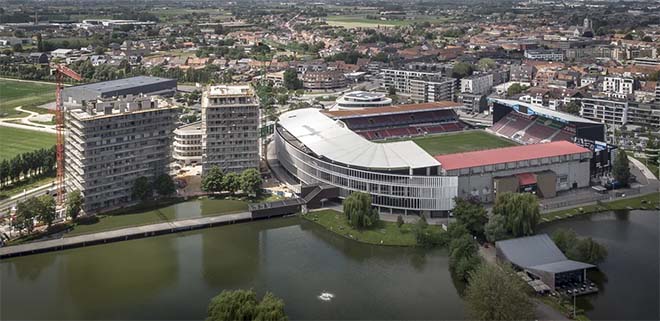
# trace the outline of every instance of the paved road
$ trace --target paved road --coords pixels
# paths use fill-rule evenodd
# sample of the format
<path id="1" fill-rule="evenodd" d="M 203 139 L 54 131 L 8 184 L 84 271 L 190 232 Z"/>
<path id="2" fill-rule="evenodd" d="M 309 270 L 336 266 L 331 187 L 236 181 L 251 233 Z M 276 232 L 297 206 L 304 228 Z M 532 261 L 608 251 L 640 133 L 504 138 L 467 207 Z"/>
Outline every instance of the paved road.
<path id="1" fill-rule="evenodd" d="M 535 313 L 538 320 L 546 321 L 567 320 L 571 320 L 568 318 L 558 311 L 542 302 L 538 301 L 539 300 L 534 300 L 535 308 Z"/>

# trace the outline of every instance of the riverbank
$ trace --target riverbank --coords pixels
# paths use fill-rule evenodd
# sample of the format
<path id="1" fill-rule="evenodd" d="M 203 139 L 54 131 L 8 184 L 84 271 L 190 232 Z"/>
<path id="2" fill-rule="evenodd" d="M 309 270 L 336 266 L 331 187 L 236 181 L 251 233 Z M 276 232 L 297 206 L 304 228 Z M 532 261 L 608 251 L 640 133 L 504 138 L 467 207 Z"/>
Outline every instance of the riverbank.
<path id="1" fill-rule="evenodd" d="M 358 242 L 375 245 L 411 247 L 417 245 L 414 232 L 414 224 L 405 223 L 399 228 L 396 223 L 380 220 L 376 226 L 372 228 L 359 230 L 352 227 L 347 223 L 343 213 L 332 209 L 327 209 L 311 212 L 301 216 L 307 220 L 313 222 L 323 227 L 327 230 L 341 236 Z M 429 228 L 440 229 L 440 226 L 429 226 Z"/>
<path id="2" fill-rule="evenodd" d="M 542 223 L 548 223 L 554 221 L 573 217 L 575 216 L 602 212 L 616 210 L 655 210 L 660 208 L 660 193 L 656 192 L 650 194 L 622 199 L 615 200 L 580 206 L 542 214 Z"/>

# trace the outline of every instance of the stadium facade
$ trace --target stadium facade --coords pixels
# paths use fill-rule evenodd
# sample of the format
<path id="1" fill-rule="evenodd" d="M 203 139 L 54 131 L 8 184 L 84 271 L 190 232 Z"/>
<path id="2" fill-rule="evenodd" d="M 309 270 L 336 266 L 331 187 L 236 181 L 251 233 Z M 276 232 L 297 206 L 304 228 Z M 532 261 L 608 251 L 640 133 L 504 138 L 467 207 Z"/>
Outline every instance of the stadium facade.
<path id="1" fill-rule="evenodd" d="M 541 130 L 556 139 L 534 139 L 518 146 L 442 155 L 432 155 L 410 140 L 399 141 L 406 138 L 466 130 L 471 128 L 459 120 L 454 110 L 461 105 L 451 101 L 375 108 L 371 109 L 326 111 L 311 108 L 290 111 L 281 115 L 276 125 L 274 140 L 277 158 L 283 168 L 302 184 L 325 184 L 340 188 L 339 197 L 345 197 L 355 190 L 372 194 L 372 204 L 384 212 L 440 216 L 452 210 L 454 197 L 477 198 L 484 202 L 493 202 L 498 192 L 530 192 L 544 198 L 551 198 L 561 191 L 589 186 L 593 150 L 575 144 L 576 134 L 570 131 L 559 137 L 564 125 Z M 537 125 L 536 118 L 526 121 L 525 128 Z M 579 123 L 579 118 L 569 120 L 555 115 L 567 123 Z M 500 120 L 509 123 L 513 122 L 503 113 Z M 587 121 L 584 130 L 589 129 L 593 122 Z M 498 130 L 491 128 L 489 132 L 496 135 Z M 381 141 L 394 138 L 395 142 Z M 512 112 L 511 106 L 507 106 L 508 112 Z"/>
<path id="2" fill-rule="evenodd" d="M 333 120 L 316 109 L 301 109 L 285 113 L 280 116 L 276 127 L 275 144 L 279 162 L 288 172 L 305 184 L 326 183 L 340 188 L 340 197 L 345 197 L 355 191 L 371 193 L 374 205 L 383 211 L 425 214 L 434 215 L 451 210 L 457 190 L 457 177 L 441 175 L 439 162 L 412 141 L 384 143 L 374 143 L 349 129 L 340 121 Z"/>

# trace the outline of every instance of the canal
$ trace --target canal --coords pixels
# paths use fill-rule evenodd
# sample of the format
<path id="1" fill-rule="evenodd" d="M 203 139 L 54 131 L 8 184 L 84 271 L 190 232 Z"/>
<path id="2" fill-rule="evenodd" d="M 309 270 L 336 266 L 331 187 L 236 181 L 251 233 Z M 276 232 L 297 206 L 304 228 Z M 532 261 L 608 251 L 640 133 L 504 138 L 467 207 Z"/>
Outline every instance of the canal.
<path id="1" fill-rule="evenodd" d="M 0 319 L 204 319 L 209 299 L 224 289 L 253 288 L 260 295 L 269 290 L 286 302 L 286 313 L 292 319 L 461 319 L 465 317 L 464 305 L 457 292 L 448 271 L 448 260 L 445 252 L 405 248 L 379 247 L 357 243 L 335 235 L 312 223 L 295 218 L 286 218 L 235 225 L 184 233 L 22 257 L 0 261 Z M 317 297 L 324 291 L 335 294 L 333 301 L 325 302 Z"/>
<path id="2" fill-rule="evenodd" d="M 608 258 L 599 265 L 599 270 L 588 273 L 589 278 L 597 283 L 600 289 L 598 294 L 578 298 L 578 306 L 586 311 L 586 315 L 593 320 L 660 320 L 660 240 L 659 236 L 660 224 L 658 211 L 617 211 L 596 214 L 560 221 L 543 226 L 541 231 L 550 234 L 558 228 L 571 228 L 583 237 L 591 237 L 608 248 Z"/>

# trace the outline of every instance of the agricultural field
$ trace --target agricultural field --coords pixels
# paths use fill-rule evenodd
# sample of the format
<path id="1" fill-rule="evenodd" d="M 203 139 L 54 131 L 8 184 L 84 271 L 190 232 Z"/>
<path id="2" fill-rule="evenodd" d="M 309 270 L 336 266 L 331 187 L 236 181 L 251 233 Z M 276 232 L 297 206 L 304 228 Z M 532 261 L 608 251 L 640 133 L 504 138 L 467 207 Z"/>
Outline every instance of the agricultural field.
<path id="1" fill-rule="evenodd" d="M 15 107 L 23 106 L 28 107 L 32 107 L 51 102 L 55 100 L 55 84 L 30 82 L 14 80 L 0 79 L 0 118 L 26 116 L 27 114 L 16 111 Z"/>
<path id="2" fill-rule="evenodd" d="M 461 132 L 453 134 L 447 134 L 434 136 L 420 137 L 412 140 L 431 155 L 439 155 L 474 151 L 513 146 L 518 145 L 510 141 L 482 131 L 470 131 L 468 132 Z"/>
<path id="3" fill-rule="evenodd" d="M 56 138 L 54 134 L 22 129 L 7 127 L 0 127 L 0 160 L 10 159 L 19 154 L 26 152 L 43 148 L 49 148 L 56 144 Z"/>
<path id="4" fill-rule="evenodd" d="M 328 16 L 326 19 L 326 23 L 331 26 L 340 26 L 346 28 L 365 28 L 386 27 L 405 26 L 416 22 L 418 23 L 427 21 L 432 23 L 437 22 L 444 22 L 448 19 L 439 17 L 425 16 L 415 17 L 414 19 L 396 20 L 385 20 L 369 19 L 361 15 L 338 15 L 336 16 Z"/>

